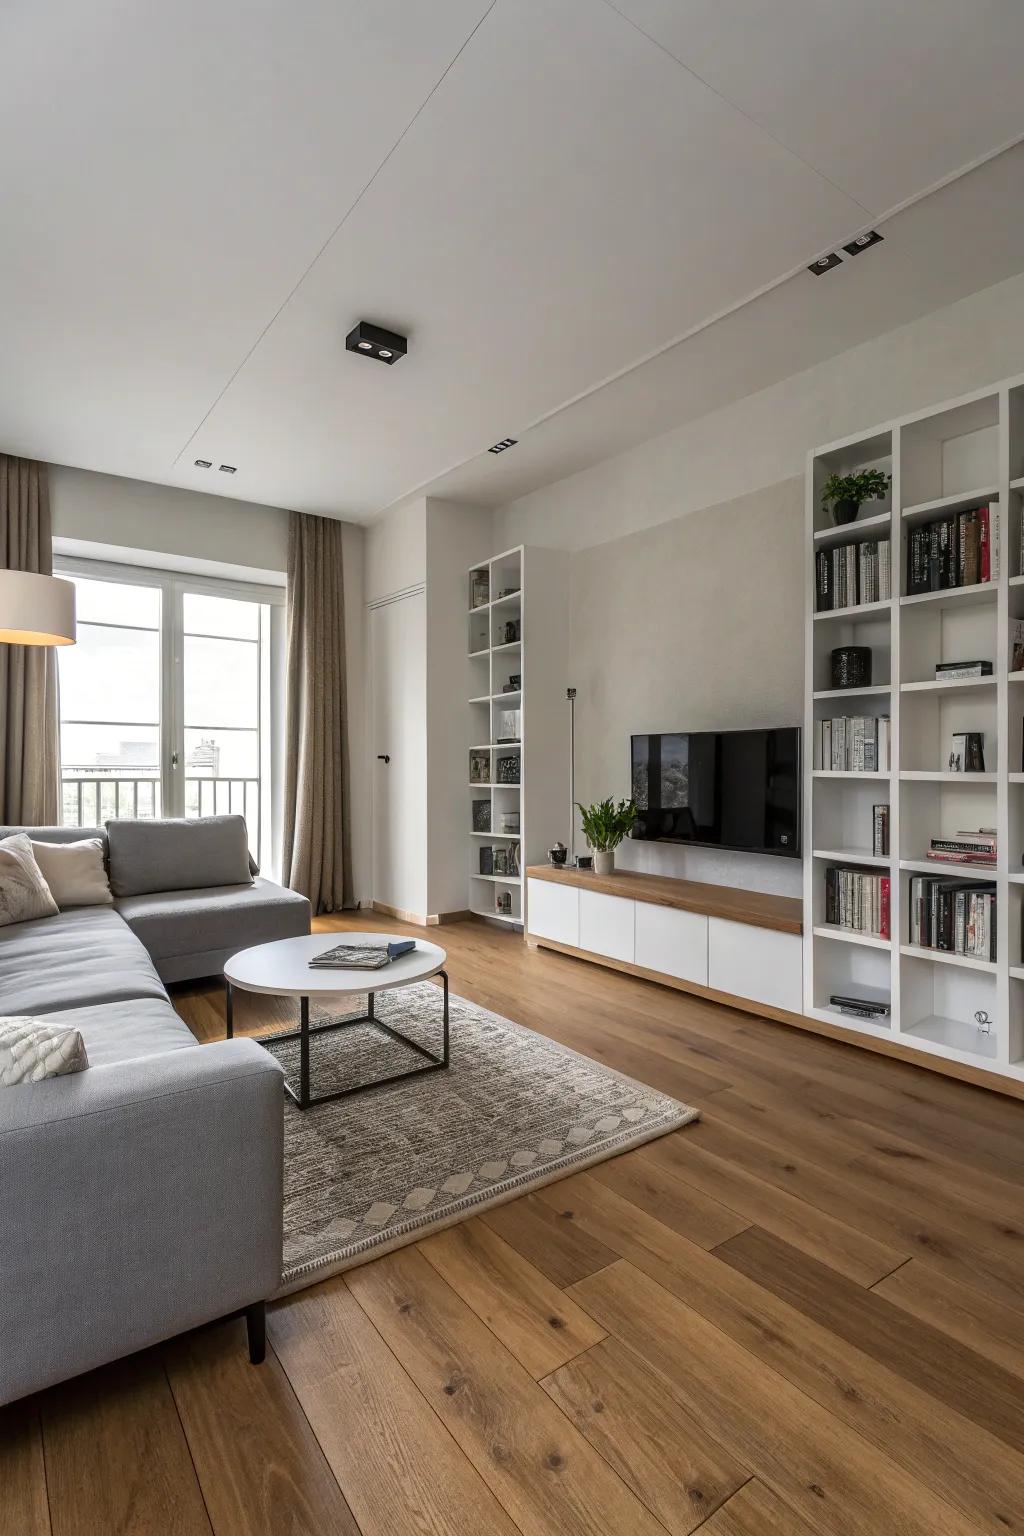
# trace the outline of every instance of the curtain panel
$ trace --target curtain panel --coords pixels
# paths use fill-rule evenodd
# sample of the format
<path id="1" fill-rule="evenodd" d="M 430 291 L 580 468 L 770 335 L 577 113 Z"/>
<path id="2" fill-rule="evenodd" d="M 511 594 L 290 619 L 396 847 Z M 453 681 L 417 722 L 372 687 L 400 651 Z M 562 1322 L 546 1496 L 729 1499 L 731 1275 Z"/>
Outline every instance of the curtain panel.
<path id="1" fill-rule="evenodd" d="M 314 913 L 334 912 L 353 904 L 351 872 L 349 867 L 348 726 L 346 695 L 342 524 L 335 520 L 292 512 L 290 516 L 287 582 L 287 648 L 285 774 L 282 867 L 284 883 L 310 899 Z"/>
<path id="2" fill-rule="evenodd" d="M 60 820 L 60 769 L 57 653 L 49 647 L 0 644 L 0 823 L 11 825 L 54 825 Z M 52 541 L 46 465 L 0 453 L 0 568 L 52 575 Z"/>

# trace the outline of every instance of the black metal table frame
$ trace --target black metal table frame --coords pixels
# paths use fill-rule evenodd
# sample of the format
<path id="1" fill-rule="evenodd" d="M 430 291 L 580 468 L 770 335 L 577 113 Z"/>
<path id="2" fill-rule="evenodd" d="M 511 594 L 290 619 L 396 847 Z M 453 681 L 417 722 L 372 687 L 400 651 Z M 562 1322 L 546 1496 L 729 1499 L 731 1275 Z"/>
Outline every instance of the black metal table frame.
<path id="1" fill-rule="evenodd" d="M 286 1076 L 284 1087 L 298 1107 L 303 1110 L 389 1085 L 436 1070 L 446 1070 L 449 1066 L 449 977 L 442 968 L 433 974 L 441 978 L 443 989 L 443 1047 L 441 1055 L 437 1055 L 375 1016 L 375 992 L 369 991 L 367 995 L 367 1013 L 361 1016 L 342 1019 L 314 1027 L 310 1026 L 309 995 L 300 995 L 300 1024 L 298 1029 L 272 1036 L 273 1042 L 295 1039 L 300 1040 L 300 1081 L 297 1095 Z M 425 1058 L 427 1064 L 327 1094 L 310 1096 L 309 1046 L 311 1037 L 364 1024 L 368 1024 Z M 226 977 L 226 1038 L 233 1038 L 234 986 Z M 259 1036 L 254 1036 L 258 1043 L 262 1043 Z"/>

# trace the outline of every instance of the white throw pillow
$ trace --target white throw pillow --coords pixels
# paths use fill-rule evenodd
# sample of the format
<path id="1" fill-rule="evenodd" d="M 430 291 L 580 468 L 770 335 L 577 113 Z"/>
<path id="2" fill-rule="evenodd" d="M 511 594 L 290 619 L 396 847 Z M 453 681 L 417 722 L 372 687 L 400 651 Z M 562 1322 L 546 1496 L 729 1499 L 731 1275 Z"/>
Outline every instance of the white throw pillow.
<path id="1" fill-rule="evenodd" d="M 58 912 L 58 908 L 33 854 L 31 841 L 25 833 L 19 833 L 0 840 L 0 927 L 35 919 L 52 916 Z"/>
<path id="2" fill-rule="evenodd" d="M 0 1087 L 14 1086 L 85 1070 L 89 1064 L 84 1042 L 79 1031 L 45 1023 L 38 1019 L 24 1016 L 0 1017 Z"/>
<path id="3" fill-rule="evenodd" d="M 100 839 L 88 838 L 62 844 L 31 840 L 32 852 L 55 901 L 61 910 L 71 907 L 111 904 L 113 900 L 104 863 L 103 844 Z"/>

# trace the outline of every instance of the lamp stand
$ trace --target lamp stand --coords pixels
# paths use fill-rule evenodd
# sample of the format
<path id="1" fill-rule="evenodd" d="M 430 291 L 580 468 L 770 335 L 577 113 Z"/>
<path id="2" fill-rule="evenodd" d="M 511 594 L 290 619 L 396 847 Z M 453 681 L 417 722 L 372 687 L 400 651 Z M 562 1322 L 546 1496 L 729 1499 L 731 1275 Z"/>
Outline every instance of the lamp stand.
<path id="1" fill-rule="evenodd" d="M 570 706 L 570 834 L 568 862 L 570 867 L 575 867 L 575 700 L 577 691 L 575 687 L 567 687 L 566 696 Z"/>

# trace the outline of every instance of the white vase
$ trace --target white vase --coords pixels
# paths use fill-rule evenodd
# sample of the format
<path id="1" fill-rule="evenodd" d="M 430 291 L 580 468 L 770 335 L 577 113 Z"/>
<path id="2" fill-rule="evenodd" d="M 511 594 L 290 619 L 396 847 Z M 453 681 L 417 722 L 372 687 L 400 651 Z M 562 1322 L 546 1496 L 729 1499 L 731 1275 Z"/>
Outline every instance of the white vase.
<path id="1" fill-rule="evenodd" d="M 597 875 L 606 876 L 614 873 L 615 865 L 615 855 L 614 850 L 594 850 L 594 870 Z"/>

